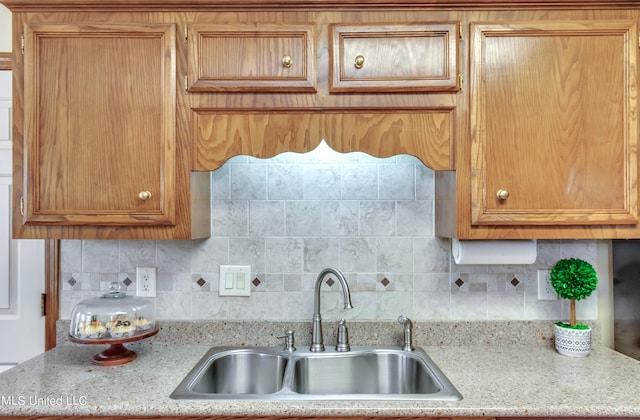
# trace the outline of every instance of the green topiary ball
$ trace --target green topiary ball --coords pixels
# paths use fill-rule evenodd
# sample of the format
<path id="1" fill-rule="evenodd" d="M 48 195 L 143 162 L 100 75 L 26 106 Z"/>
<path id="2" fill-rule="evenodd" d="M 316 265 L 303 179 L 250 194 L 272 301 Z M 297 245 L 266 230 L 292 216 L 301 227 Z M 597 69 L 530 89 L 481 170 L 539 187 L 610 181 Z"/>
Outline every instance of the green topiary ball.
<path id="1" fill-rule="evenodd" d="M 576 258 L 560 259 L 552 269 L 550 275 L 550 280 L 553 287 L 560 297 L 567 299 L 580 300 L 586 298 L 596 289 L 598 281 L 597 274 L 594 268 L 588 262 Z"/>

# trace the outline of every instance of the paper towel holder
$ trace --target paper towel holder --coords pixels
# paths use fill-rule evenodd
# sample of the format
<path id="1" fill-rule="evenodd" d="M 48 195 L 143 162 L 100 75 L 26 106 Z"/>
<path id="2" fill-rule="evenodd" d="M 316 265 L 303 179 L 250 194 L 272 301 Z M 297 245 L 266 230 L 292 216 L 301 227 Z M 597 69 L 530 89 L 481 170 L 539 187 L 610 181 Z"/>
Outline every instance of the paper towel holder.
<path id="1" fill-rule="evenodd" d="M 490 240 L 460 240 L 456 238 L 452 238 L 451 243 L 451 250 L 452 256 L 456 264 L 461 265 L 527 265 L 535 263 L 537 256 L 537 243 L 536 239 Z"/>

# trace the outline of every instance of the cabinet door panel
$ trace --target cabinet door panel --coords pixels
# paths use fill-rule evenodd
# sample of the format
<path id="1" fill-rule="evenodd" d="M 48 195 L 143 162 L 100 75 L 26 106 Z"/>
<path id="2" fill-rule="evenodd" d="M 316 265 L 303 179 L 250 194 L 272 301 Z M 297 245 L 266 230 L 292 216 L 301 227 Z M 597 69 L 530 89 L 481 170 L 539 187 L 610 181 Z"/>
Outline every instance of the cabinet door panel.
<path id="1" fill-rule="evenodd" d="M 173 224 L 175 216 L 173 200 L 175 152 L 175 30 L 173 25 L 65 25 L 33 24 L 26 27 L 25 82 L 26 147 L 25 162 L 27 172 L 26 223 L 121 225 L 152 224 Z M 139 194 L 146 191 L 151 193 L 150 199 L 142 199 Z"/>
<path id="2" fill-rule="evenodd" d="M 472 97 L 471 108 L 472 152 L 472 224 L 634 224 L 638 222 L 637 195 L 637 160 L 636 79 L 637 36 L 635 22 L 566 23 L 556 22 L 530 25 L 476 25 L 472 27 Z M 498 197 L 498 190 L 508 197 Z"/>

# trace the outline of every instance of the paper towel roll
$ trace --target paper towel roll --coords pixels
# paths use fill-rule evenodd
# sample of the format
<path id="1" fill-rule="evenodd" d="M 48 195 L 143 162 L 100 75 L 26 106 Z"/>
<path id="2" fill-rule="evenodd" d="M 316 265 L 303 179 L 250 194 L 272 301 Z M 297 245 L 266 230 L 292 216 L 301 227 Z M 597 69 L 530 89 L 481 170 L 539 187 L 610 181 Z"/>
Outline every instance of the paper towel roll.
<path id="1" fill-rule="evenodd" d="M 471 264 L 499 264 L 503 265 L 526 264 L 533 264 L 537 256 L 536 240 L 470 240 L 460 241 L 454 238 L 452 241 L 452 253 L 455 263 L 460 265 Z"/>

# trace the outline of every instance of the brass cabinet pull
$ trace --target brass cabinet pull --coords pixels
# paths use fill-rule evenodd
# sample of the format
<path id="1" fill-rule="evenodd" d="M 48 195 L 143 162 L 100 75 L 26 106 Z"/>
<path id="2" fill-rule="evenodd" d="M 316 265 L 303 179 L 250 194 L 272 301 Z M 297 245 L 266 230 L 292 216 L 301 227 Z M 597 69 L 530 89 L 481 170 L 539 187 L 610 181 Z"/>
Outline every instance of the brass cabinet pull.
<path id="1" fill-rule="evenodd" d="M 506 200 L 509 196 L 510 195 L 508 190 L 502 189 L 501 189 L 497 191 L 496 195 L 498 199 L 502 200 Z"/>
<path id="2" fill-rule="evenodd" d="M 141 191 L 138 196 L 140 200 L 145 201 L 149 200 L 150 199 L 152 195 L 151 192 L 147 191 Z"/>
<path id="3" fill-rule="evenodd" d="M 354 65 L 356 69 L 361 69 L 364 65 L 365 60 L 364 56 L 360 55 L 359 55 L 357 56 L 356 56 Z"/>
<path id="4" fill-rule="evenodd" d="M 293 62 L 292 58 L 290 55 L 286 54 L 282 57 L 282 64 L 285 68 L 289 68 L 292 66 Z"/>

